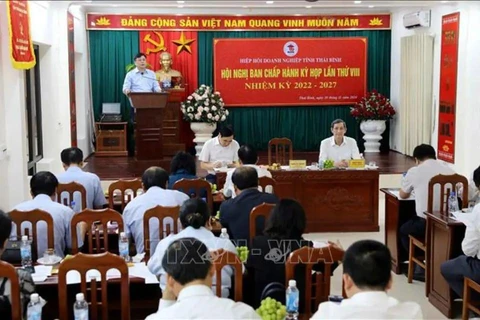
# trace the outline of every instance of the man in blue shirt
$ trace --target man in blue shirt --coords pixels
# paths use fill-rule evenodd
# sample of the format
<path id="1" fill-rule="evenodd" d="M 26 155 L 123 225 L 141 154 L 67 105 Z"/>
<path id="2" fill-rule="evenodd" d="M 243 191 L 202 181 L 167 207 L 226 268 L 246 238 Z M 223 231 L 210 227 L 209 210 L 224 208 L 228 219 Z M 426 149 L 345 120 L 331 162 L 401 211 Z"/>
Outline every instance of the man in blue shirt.
<path id="1" fill-rule="evenodd" d="M 99 177 L 93 173 L 85 172 L 81 169 L 83 166 L 83 153 L 81 149 L 75 147 L 64 149 L 61 153 L 61 159 L 65 172 L 60 174 L 57 176 L 59 183 L 65 183 L 76 182 L 82 185 L 85 189 L 87 194 L 86 201 L 87 208 L 81 208 L 81 210 L 87 209 L 101 209 L 107 207 L 107 201 L 106 201 Z M 74 200 L 76 204 L 81 204 L 80 194 L 75 193 Z"/>
<path id="2" fill-rule="evenodd" d="M 127 73 L 124 81 L 123 88 L 123 94 L 128 95 L 132 92 L 161 92 L 161 89 L 157 80 L 154 72 L 146 68 L 147 63 L 146 60 L 146 55 L 143 53 L 139 53 L 134 57 L 134 61 L 136 68 Z"/>

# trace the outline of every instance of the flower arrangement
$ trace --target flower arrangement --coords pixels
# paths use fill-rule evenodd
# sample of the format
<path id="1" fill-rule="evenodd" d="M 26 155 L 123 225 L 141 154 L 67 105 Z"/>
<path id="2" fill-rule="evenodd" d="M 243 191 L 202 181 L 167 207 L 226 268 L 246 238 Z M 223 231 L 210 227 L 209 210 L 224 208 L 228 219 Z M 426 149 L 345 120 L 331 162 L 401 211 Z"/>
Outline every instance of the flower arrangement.
<path id="1" fill-rule="evenodd" d="M 225 121 L 229 114 L 228 110 L 224 108 L 224 102 L 220 95 L 220 92 L 215 91 L 215 93 L 211 87 L 202 84 L 195 92 L 188 96 L 186 101 L 181 103 L 181 110 L 184 116 L 184 119 L 188 122 L 197 122 L 216 123 Z"/>
<path id="2" fill-rule="evenodd" d="M 363 97 L 351 108 L 350 113 L 357 121 L 370 120 L 387 120 L 392 118 L 397 113 L 392 105 L 391 106 L 390 100 L 383 95 L 379 93 L 374 89 Z"/>

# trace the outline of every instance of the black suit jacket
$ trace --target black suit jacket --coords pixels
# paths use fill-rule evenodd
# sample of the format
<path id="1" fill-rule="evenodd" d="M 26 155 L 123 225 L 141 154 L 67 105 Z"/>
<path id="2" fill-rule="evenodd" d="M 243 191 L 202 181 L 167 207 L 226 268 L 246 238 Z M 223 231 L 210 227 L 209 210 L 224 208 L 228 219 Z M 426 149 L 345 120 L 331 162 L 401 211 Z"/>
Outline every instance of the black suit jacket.
<path id="1" fill-rule="evenodd" d="M 235 198 L 223 202 L 220 208 L 220 221 L 223 227 L 227 228 L 231 238 L 233 240 L 239 245 L 249 246 L 249 218 L 251 210 L 255 207 L 263 203 L 278 204 L 278 198 L 273 194 L 261 192 L 257 189 L 248 189 L 243 191 Z M 257 221 L 257 234 L 263 234 L 264 222 L 260 217 Z"/>

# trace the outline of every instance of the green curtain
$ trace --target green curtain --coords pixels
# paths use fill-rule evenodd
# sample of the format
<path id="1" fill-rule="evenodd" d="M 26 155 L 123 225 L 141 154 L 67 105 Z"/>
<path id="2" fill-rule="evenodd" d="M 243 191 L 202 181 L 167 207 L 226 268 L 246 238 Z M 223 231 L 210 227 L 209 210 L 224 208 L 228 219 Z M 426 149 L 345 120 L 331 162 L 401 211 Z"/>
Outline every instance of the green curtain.
<path id="1" fill-rule="evenodd" d="M 126 73 L 125 69 L 126 65 L 133 63 L 133 58 L 139 51 L 139 31 L 89 31 L 89 40 L 92 94 L 92 100 L 95 119 L 97 121 L 101 118 L 102 110 L 102 103 L 107 102 L 121 102 L 122 119 L 129 122 L 128 129 L 128 148 L 131 154 L 134 150 L 133 131 L 133 123 L 131 116 L 131 108 L 127 98 L 122 91 L 123 84 Z"/>
<path id="2" fill-rule="evenodd" d="M 349 106 L 313 106 L 307 107 L 299 106 L 297 107 L 253 107 L 231 108 L 231 113 L 227 122 L 233 126 L 237 140 L 241 143 L 248 143 L 253 145 L 258 149 L 267 149 L 268 141 L 274 137 L 286 137 L 291 138 L 295 151 L 317 151 L 321 140 L 331 135 L 330 130 L 331 121 L 340 117 L 346 121 L 348 129 L 347 135 L 357 139 L 360 149 L 363 150 L 363 141 L 359 132 L 358 124 L 349 114 Z M 375 89 L 389 97 L 390 93 L 390 73 L 391 31 L 384 31 L 300 31 L 224 32 L 198 32 L 199 68 L 199 84 L 213 84 L 213 38 L 250 38 L 303 37 L 368 37 L 368 51 L 367 86 L 368 90 Z M 389 150 L 389 131 L 388 126 L 381 142 L 381 150 Z"/>

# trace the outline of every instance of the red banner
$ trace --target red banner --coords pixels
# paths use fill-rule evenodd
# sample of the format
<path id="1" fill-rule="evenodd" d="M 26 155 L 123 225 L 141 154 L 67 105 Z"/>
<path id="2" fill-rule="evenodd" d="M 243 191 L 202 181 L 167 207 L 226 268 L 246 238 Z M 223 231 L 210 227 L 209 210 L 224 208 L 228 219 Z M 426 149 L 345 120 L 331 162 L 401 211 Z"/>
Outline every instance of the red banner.
<path id="1" fill-rule="evenodd" d="M 75 77 L 75 58 L 74 35 L 74 19 L 73 15 L 69 12 L 67 12 L 67 23 L 68 45 L 68 54 L 69 76 L 69 85 L 70 107 L 70 118 L 71 140 L 71 146 L 76 148 L 77 144 L 77 134 L 76 111 L 76 100 Z"/>
<path id="2" fill-rule="evenodd" d="M 254 38 L 250 39 L 214 39 L 214 82 L 215 90 L 220 92 L 227 106 L 331 105 L 352 104 L 358 101 L 366 92 L 367 66 L 367 38 Z"/>
<path id="3" fill-rule="evenodd" d="M 270 30 L 274 31 L 287 30 L 381 30 L 391 29 L 391 19 L 390 14 L 370 14 L 348 15 L 304 16 L 198 16 L 194 15 L 186 16 L 142 15 L 106 14 L 87 14 L 87 22 L 86 29 L 93 30 L 116 30 L 120 29 L 129 30 L 186 30 L 207 31 L 230 30 L 234 31 L 247 30 Z"/>
<path id="4" fill-rule="evenodd" d="M 460 14 L 459 12 L 447 15 L 442 17 L 442 31 L 441 46 L 440 69 L 440 105 L 438 127 L 438 159 L 453 163 L 455 159 L 455 123 L 456 105 L 457 83 L 458 47 L 459 39 L 459 26 Z"/>
<path id="5" fill-rule="evenodd" d="M 24 0 L 18 1 L 10 0 L 12 1 L 7 1 L 7 10 L 10 41 L 10 54 L 13 67 L 17 69 L 29 69 L 35 66 L 36 60 L 31 39 L 30 31 L 28 2 Z"/>

